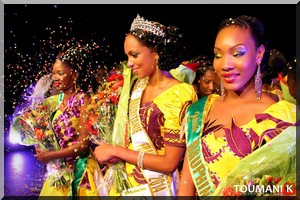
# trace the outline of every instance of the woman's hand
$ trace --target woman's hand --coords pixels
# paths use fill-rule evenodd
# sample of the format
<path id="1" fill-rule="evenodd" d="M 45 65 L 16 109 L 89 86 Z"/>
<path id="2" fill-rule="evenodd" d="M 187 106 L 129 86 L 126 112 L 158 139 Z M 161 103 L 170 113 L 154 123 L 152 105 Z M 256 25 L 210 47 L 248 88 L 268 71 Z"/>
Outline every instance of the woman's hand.
<path id="1" fill-rule="evenodd" d="M 34 156 L 41 162 L 45 164 L 49 162 L 51 160 L 50 157 L 51 152 L 50 152 L 46 150 L 42 150 L 38 148 L 36 148 L 36 154 Z"/>
<path id="2" fill-rule="evenodd" d="M 112 145 L 104 143 L 98 143 L 98 146 L 95 148 L 94 153 L 95 158 L 97 159 L 100 164 L 113 164 L 118 162 L 121 160 L 118 157 L 114 156 L 115 149 L 116 147 Z"/>

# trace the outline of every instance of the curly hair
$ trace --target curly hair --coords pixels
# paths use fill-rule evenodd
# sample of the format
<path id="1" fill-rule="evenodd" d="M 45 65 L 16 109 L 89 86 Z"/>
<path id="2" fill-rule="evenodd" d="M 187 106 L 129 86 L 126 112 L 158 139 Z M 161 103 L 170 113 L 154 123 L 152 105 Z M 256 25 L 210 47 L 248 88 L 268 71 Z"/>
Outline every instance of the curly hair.
<path id="1" fill-rule="evenodd" d="M 194 81 L 194 83 L 198 83 L 196 82 L 208 71 L 215 71 L 212 63 L 208 58 L 209 57 L 202 55 L 200 55 L 196 57 L 191 60 L 190 62 L 195 62 L 199 63 L 199 65 L 196 70 L 196 77 Z"/>
<path id="2" fill-rule="evenodd" d="M 97 83 L 92 79 L 95 79 L 95 75 L 94 77 L 95 71 L 92 65 L 92 51 L 95 47 L 87 45 L 83 46 L 79 45 L 75 45 L 63 52 L 59 53 L 56 57 L 56 59 L 66 64 L 70 67 L 76 72 L 78 72 L 79 75 L 77 79 L 77 83 L 82 91 L 87 92 L 91 87 L 92 89 L 97 88 L 93 85 Z"/>
<path id="3" fill-rule="evenodd" d="M 159 57 L 158 64 L 158 68 L 165 71 L 169 71 L 177 67 L 182 62 L 181 58 L 181 54 L 183 49 L 183 45 L 182 38 L 183 40 L 183 35 L 176 26 L 165 26 L 157 22 L 149 22 L 155 27 L 159 27 L 159 29 L 163 31 L 164 35 L 158 35 L 148 30 L 139 27 L 129 31 L 128 35 L 129 34 L 133 35 L 137 40 L 139 40 L 142 45 L 147 47 L 157 53 Z"/>

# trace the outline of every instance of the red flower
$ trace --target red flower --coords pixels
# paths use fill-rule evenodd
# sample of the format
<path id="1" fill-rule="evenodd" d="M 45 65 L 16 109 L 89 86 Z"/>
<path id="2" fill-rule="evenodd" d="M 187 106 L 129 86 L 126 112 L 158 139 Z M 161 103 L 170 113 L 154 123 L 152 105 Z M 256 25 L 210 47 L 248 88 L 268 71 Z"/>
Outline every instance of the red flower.
<path id="1" fill-rule="evenodd" d="M 122 75 L 118 74 L 113 74 L 109 76 L 108 81 L 109 82 L 113 81 L 114 80 L 119 80 L 119 81 L 124 79 Z"/>
<path id="2" fill-rule="evenodd" d="M 97 94 L 96 93 L 95 98 L 97 98 L 97 100 L 103 99 L 104 95 L 104 92 L 101 92 Z"/>
<path id="3" fill-rule="evenodd" d="M 113 102 L 113 104 L 117 105 L 119 100 L 119 96 L 114 95 L 110 96 L 110 98 L 111 102 Z"/>
<path id="4" fill-rule="evenodd" d="M 118 81 L 111 86 L 112 87 L 112 91 L 117 91 L 118 89 L 119 88 L 123 86 L 124 82 L 124 80 L 119 80 L 121 81 Z"/>
<path id="5" fill-rule="evenodd" d="M 271 183 L 273 179 L 273 177 L 268 175 L 267 175 L 266 179 L 268 183 Z"/>
<path id="6" fill-rule="evenodd" d="M 90 113 L 88 116 L 87 123 L 87 128 L 90 134 L 94 135 L 98 135 L 98 133 L 97 129 L 95 129 L 93 125 L 95 124 L 93 123 L 97 122 L 97 119 L 98 115 Z"/>
<path id="7" fill-rule="evenodd" d="M 37 108 L 38 111 L 41 112 L 46 111 L 47 110 L 47 106 L 45 105 L 39 105 Z"/>
<path id="8" fill-rule="evenodd" d="M 36 127 L 34 127 L 34 129 L 36 136 L 39 141 L 42 141 L 43 137 L 43 130 Z"/>
<path id="9" fill-rule="evenodd" d="M 239 191 L 235 191 L 232 187 L 228 187 L 224 189 L 222 193 L 223 196 L 240 196 L 243 194 Z"/>
<path id="10" fill-rule="evenodd" d="M 280 177 L 276 177 L 275 179 L 274 177 L 274 183 L 277 184 L 281 181 L 281 178 Z"/>

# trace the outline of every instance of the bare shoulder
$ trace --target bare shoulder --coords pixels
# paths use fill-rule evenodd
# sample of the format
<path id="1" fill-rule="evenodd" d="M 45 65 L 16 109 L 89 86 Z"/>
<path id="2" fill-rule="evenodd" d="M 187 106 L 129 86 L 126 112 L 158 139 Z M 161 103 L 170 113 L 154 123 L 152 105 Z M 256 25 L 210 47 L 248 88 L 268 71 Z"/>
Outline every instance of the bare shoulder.
<path id="1" fill-rule="evenodd" d="M 182 83 L 183 82 L 181 82 L 178 80 L 174 78 L 171 78 L 170 84 L 171 86 Z"/>
<path id="2" fill-rule="evenodd" d="M 272 105 L 278 101 L 274 100 L 275 99 L 266 94 L 263 94 L 261 100 L 258 100 L 257 103 L 260 104 L 265 107 L 268 107 Z"/>
<path id="3" fill-rule="evenodd" d="M 168 78 L 168 80 L 164 88 L 164 90 L 166 90 L 173 87 L 174 86 L 183 83 L 181 82 L 176 79 L 172 78 Z"/>

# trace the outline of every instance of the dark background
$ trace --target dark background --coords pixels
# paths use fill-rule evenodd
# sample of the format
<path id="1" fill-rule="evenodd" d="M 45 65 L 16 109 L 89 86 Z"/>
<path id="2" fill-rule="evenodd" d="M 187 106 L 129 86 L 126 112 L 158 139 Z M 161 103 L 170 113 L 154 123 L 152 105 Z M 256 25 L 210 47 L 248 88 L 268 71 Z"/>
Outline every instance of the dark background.
<path id="1" fill-rule="evenodd" d="M 103 4 L 4 4 L 4 45 L 5 51 L 4 66 L 5 80 L 4 84 L 5 96 L 4 104 L 5 108 L 5 139 L 7 139 L 7 134 L 11 117 L 24 89 L 29 86 L 46 62 L 48 67 L 57 52 L 55 48 L 48 49 L 50 45 L 56 46 L 74 37 L 78 40 L 94 41 L 101 46 L 102 54 L 98 57 L 100 65 L 110 67 L 122 60 L 126 59 L 123 49 L 124 37 L 130 27 L 132 20 L 139 14 L 150 21 L 157 21 L 165 25 L 177 25 L 184 34 L 187 48 L 183 56 L 188 59 L 201 53 L 212 59 L 214 41 L 219 22 L 225 18 L 236 17 L 242 14 L 255 16 L 264 24 L 270 43 L 270 48 L 274 48 L 282 52 L 290 62 L 296 55 L 296 4 L 180 4 Z M 6 149 L 10 145 L 6 143 Z"/>

